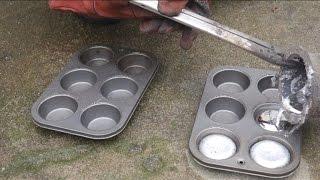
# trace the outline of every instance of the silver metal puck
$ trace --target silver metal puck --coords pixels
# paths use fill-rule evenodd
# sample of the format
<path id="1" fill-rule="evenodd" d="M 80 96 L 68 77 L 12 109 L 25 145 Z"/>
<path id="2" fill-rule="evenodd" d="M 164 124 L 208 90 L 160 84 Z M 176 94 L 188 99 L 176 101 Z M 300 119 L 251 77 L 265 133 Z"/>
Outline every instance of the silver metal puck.
<path id="1" fill-rule="evenodd" d="M 256 143 L 251 147 L 250 152 L 251 158 L 258 164 L 264 167 L 273 169 L 275 168 L 279 168 L 283 167 L 289 163 L 291 158 L 289 150 L 283 145 L 281 143 L 271 140 L 263 140 Z"/>
<path id="2" fill-rule="evenodd" d="M 236 152 L 236 145 L 234 141 L 230 138 L 224 135 L 218 134 L 212 134 L 207 136 L 206 136 L 200 141 L 199 146 L 199 150 L 202 154 L 208 158 L 216 160 L 220 160 L 227 159 L 233 156 Z"/>

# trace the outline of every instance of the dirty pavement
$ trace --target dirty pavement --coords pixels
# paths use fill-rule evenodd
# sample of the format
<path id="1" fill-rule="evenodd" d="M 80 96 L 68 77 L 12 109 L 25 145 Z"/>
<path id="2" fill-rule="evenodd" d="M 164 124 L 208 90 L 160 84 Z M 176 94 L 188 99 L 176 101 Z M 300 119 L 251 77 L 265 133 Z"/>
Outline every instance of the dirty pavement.
<path id="1" fill-rule="evenodd" d="M 94 24 L 86 22 L 74 15 L 50 11 L 45 1 L 1 1 L 0 6 L 0 160 L 0 178 L 57 179 L 75 179 L 92 177 L 96 179 L 203 179 L 258 179 L 255 177 L 214 170 L 206 170 L 195 163 L 188 154 L 188 142 L 199 102 L 208 72 L 217 66 L 230 65 L 277 70 L 275 66 L 266 63 L 241 50 L 202 33 L 190 51 L 184 51 L 178 46 L 179 34 L 175 33 L 167 35 L 146 35 L 138 32 L 138 21 L 125 21 L 112 25 Z M 124 132 L 111 140 L 96 141 L 42 129 L 33 124 L 30 109 L 32 104 L 64 66 L 72 54 L 81 48 L 91 44 L 101 44 L 119 47 L 127 47 L 149 52 L 155 55 L 161 63 L 160 68 Z M 212 19 L 281 47 L 300 45 L 311 52 L 320 52 L 320 3 L 316 1 L 297 2 L 281 1 L 213 1 Z M 296 173 L 287 179 L 314 179 L 320 176 L 320 124 L 317 117 L 311 117 L 303 127 L 303 136 L 302 157 L 300 166 Z"/>

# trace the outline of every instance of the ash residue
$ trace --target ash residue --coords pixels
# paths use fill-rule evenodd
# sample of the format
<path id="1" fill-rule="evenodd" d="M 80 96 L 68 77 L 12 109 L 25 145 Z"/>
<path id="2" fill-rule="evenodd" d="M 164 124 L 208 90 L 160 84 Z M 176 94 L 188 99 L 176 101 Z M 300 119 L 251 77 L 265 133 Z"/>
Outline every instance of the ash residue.
<path id="1" fill-rule="evenodd" d="M 289 56 L 288 60 L 293 61 L 300 62 L 296 67 L 282 67 L 278 77 L 279 83 L 279 89 L 281 93 L 281 100 L 284 111 L 284 115 L 285 115 L 288 122 L 294 126 L 288 132 L 291 133 L 295 130 L 299 128 L 305 121 L 306 116 L 308 113 L 311 103 L 311 88 L 312 76 L 313 72 L 312 68 L 304 64 L 303 60 L 298 54 L 293 54 Z"/>

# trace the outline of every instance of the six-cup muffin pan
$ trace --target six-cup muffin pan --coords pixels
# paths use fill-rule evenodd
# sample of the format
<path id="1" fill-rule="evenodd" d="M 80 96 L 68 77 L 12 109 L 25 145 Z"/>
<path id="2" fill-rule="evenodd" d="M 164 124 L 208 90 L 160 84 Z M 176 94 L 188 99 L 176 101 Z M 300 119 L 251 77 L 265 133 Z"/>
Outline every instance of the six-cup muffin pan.
<path id="1" fill-rule="evenodd" d="M 208 168 L 237 172 L 265 177 L 280 178 L 288 176 L 294 172 L 299 165 L 300 159 L 301 132 L 297 131 L 289 136 L 271 122 L 276 118 L 285 118 L 277 112 L 281 111 L 277 86 L 274 80 L 276 72 L 264 70 L 240 67 L 219 67 L 210 72 L 207 80 L 199 107 L 189 143 L 189 149 L 196 162 Z M 279 121 L 283 123 L 286 121 Z"/>
<path id="2" fill-rule="evenodd" d="M 32 115 L 35 123 L 41 127 L 53 130 L 94 139 L 104 139 L 112 137 L 120 133 L 125 127 L 157 70 L 158 66 L 157 60 L 153 57 L 144 53 L 128 49 L 118 48 L 113 49 L 103 46 L 92 46 L 79 51 L 71 58 L 71 62 L 67 65 L 34 104 L 32 108 Z"/>

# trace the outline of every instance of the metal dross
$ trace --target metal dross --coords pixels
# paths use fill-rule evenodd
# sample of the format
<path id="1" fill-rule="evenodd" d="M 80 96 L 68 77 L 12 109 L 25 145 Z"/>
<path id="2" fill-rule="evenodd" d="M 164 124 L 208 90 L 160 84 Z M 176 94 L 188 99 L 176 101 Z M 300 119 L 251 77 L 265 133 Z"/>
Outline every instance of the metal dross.
<path id="1" fill-rule="evenodd" d="M 271 123 L 274 118 L 284 118 L 279 112 L 281 108 L 277 86 L 273 79 L 276 73 L 272 71 L 239 67 L 219 67 L 210 72 L 206 83 L 190 139 L 189 144 L 190 153 L 199 164 L 209 168 L 218 169 L 266 177 L 279 178 L 291 175 L 296 169 L 300 162 L 300 156 L 301 134 L 299 130 L 288 136 Z M 284 124 L 284 126 L 290 126 L 290 124 Z"/>
<path id="2" fill-rule="evenodd" d="M 133 50 L 118 48 L 113 49 L 103 46 L 92 46 L 79 51 L 71 58 L 71 62 L 67 65 L 34 104 L 32 108 L 32 115 L 36 124 L 41 127 L 62 132 L 94 139 L 104 139 L 112 137 L 118 134 L 124 129 L 158 68 L 158 63 L 156 59 L 145 53 L 137 52 Z"/>

